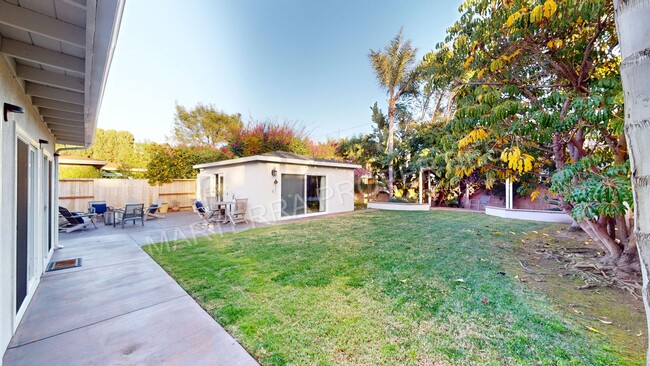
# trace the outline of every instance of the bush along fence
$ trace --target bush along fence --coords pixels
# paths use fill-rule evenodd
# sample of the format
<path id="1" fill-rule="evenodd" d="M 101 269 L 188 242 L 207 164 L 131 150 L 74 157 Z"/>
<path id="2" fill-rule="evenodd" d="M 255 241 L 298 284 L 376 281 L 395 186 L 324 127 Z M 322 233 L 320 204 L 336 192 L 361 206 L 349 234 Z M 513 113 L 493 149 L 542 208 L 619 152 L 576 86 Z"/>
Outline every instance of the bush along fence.
<path id="1" fill-rule="evenodd" d="M 145 207 L 158 200 L 168 203 L 170 208 L 175 205 L 183 209 L 190 209 L 196 194 L 196 181 L 192 179 L 181 179 L 158 186 L 150 186 L 146 179 L 59 179 L 59 205 L 75 211 L 87 211 L 88 201 L 106 201 L 108 205 L 118 208 L 123 207 L 128 202 L 144 203 Z"/>

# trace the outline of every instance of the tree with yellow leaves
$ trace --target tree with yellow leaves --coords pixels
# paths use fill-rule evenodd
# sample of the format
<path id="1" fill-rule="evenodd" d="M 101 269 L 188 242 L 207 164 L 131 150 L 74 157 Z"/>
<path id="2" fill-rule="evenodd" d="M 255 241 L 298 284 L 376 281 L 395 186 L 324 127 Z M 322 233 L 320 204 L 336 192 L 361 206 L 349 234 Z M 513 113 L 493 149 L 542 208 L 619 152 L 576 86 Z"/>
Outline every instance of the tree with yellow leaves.
<path id="1" fill-rule="evenodd" d="M 623 132 L 623 107 L 619 70 L 620 58 L 614 50 L 618 43 L 614 20 L 613 4 L 608 0 L 471 0 L 460 5 L 461 17 L 448 31 L 445 47 L 452 47 L 455 61 L 449 64 L 462 68 L 462 74 L 454 80 L 456 111 L 452 123 L 452 130 L 459 135 L 457 154 L 450 161 L 459 176 L 480 175 L 489 188 L 496 180 L 509 179 L 525 181 L 539 180 L 563 173 L 553 183 L 553 188 L 564 197 L 564 208 L 572 213 L 583 229 L 601 244 L 611 263 L 635 266 L 636 246 L 623 216 L 626 208 L 632 206 L 629 183 L 625 183 L 629 173 L 626 142 Z M 620 192 L 616 196 L 598 193 L 605 192 Z"/>

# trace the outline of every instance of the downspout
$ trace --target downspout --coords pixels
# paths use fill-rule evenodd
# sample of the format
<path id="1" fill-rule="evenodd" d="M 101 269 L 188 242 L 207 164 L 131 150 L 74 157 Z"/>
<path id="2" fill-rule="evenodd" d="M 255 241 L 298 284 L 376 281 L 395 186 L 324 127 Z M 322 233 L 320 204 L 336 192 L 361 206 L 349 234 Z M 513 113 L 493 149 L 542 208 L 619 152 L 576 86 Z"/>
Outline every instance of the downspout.
<path id="1" fill-rule="evenodd" d="M 92 145 L 92 143 L 84 146 L 68 147 L 59 148 L 55 150 L 54 155 L 54 175 L 53 180 L 55 181 L 54 188 L 54 201 L 57 207 L 59 206 L 59 157 L 61 151 L 84 150 L 90 148 Z M 63 246 L 59 244 L 59 236 L 57 230 L 57 235 L 53 235 L 54 238 L 53 249 L 57 250 L 63 248 Z M 52 217 L 58 217 L 58 211 L 57 213 Z"/>

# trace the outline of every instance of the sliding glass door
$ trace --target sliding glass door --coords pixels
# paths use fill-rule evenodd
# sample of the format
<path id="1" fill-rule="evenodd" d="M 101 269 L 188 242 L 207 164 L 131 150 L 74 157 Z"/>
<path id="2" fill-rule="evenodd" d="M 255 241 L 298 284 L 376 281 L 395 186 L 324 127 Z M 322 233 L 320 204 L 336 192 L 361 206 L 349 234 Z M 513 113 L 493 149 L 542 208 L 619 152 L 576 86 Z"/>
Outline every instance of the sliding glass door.
<path id="1" fill-rule="evenodd" d="M 41 194 L 43 213 L 41 221 L 42 226 L 41 231 L 43 236 L 42 257 L 45 266 L 48 257 L 47 255 L 52 246 L 52 212 L 51 208 L 52 194 L 52 186 L 51 182 L 52 174 L 52 163 L 47 156 L 43 156 L 42 164 L 41 168 L 42 172 L 40 176 L 41 182 Z"/>
<path id="2" fill-rule="evenodd" d="M 304 214 L 305 210 L 305 193 L 304 195 L 305 187 L 305 176 L 301 175 L 282 174 L 281 181 L 281 192 L 282 206 L 283 208 L 281 214 L 282 217 L 299 215 Z"/>
<path id="3" fill-rule="evenodd" d="M 35 245 L 36 239 L 35 235 L 36 183 L 37 170 L 36 149 L 17 137 L 16 142 L 16 263 L 15 271 L 16 291 L 16 311 L 18 311 L 31 288 L 37 276 L 37 264 L 35 259 L 37 255 Z"/>
<path id="4" fill-rule="evenodd" d="M 29 232 L 29 146 L 21 140 L 17 138 L 16 193 L 16 265 L 15 269 L 16 291 L 16 312 L 19 310 L 27 294 L 28 274 L 28 254 Z"/>
<path id="5" fill-rule="evenodd" d="M 325 176 L 320 176 L 304 175 L 282 174 L 281 179 L 281 192 L 282 208 L 281 216 L 284 217 L 300 215 L 307 213 L 325 212 Z"/>
<path id="6" fill-rule="evenodd" d="M 321 212 L 325 212 L 325 196 L 324 192 L 325 184 L 325 176 L 307 176 L 306 189 L 307 195 L 307 212 L 310 213 Z"/>

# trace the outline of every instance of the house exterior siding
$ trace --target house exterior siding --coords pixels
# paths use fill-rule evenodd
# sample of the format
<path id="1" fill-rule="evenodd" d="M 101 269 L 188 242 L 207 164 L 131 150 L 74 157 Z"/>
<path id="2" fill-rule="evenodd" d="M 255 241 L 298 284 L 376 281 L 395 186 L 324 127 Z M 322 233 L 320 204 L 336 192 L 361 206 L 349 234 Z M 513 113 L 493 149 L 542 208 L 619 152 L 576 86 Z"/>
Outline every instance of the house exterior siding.
<path id="1" fill-rule="evenodd" d="M 54 215 L 54 202 L 48 202 L 49 195 L 43 193 L 49 181 L 53 188 L 56 181 L 54 169 L 51 182 L 49 176 L 41 173 L 48 168 L 46 161 L 54 161 L 54 137 L 45 126 L 28 96 L 23 92 L 23 87 L 12 72 L 13 65 L 0 56 L 0 107 L 7 103 L 24 107 L 24 114 L 10 114 L 8 122 L 0 121 L 1 148 L 2 154 L 0 160 L 0 293 L 0 350 L 4 350 L 9 342 L 14 331 L 37 286 L 40 277 L 52 253 L 52 249 L 48 248 L 49 213 L 45 209 L 48 205 Z M 27 289 L 27 296 L 20 309 L 16 309 L 16 251 L 17 201 L 16 197 L 17 145 L 17 138 L 28 144 L 34 153 L 33 171 L 39 173 L 31 177 L 34 190 L 33 202 L 30 203 L 28 210 L 32 210 L 29 228 L 30 245 L 33 249 L 28 255 L 32 256 L 35 274 Z M 55 228 L 52 228 L 50 233 L 52 240 L 56 240 Z M 48 144 L 39 144 L 40 139 L 48 141 Z"/>

